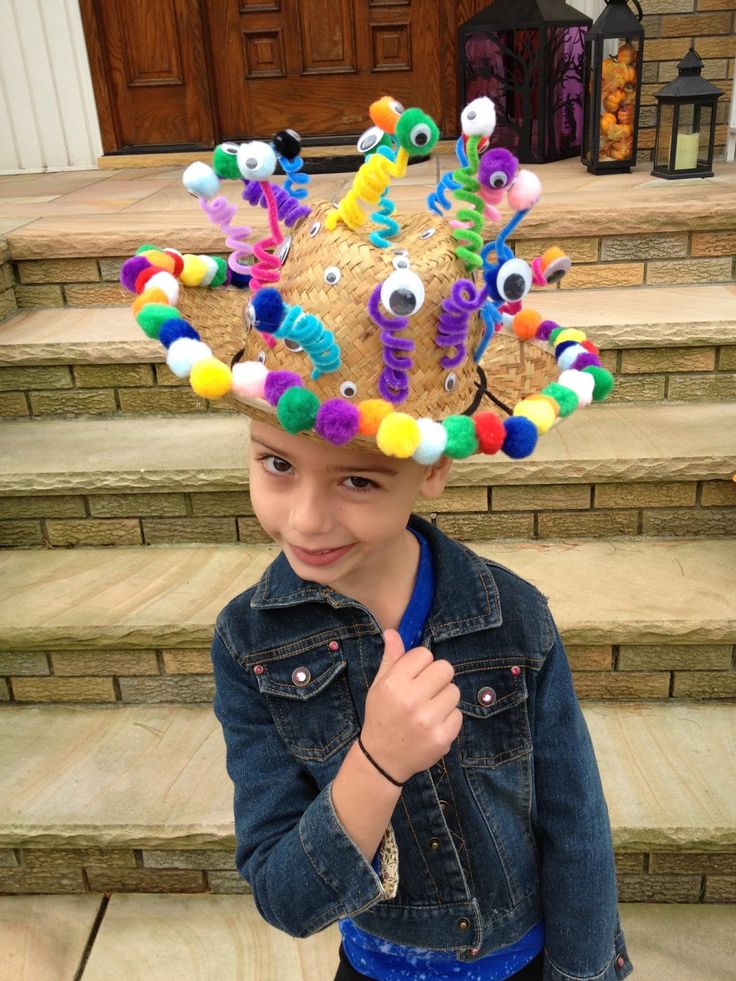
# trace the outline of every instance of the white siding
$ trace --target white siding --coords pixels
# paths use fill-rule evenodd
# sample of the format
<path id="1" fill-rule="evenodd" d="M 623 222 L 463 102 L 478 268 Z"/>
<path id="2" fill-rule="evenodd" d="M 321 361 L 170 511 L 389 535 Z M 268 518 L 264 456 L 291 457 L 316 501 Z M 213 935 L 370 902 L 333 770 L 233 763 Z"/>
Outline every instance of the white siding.
<path id="1" fill-rule="evenodd" d="M 100 134 L 78 0 L 0 0 L 0 174 L 93 168 L 102 151 Z"/>
<path id="2" fill-rule="evenodd" d="M 604 0 L 567 0 L 570 5 L 591 18 L 595 22 L 598 18 L 605 8 L 605 4 Z"/>

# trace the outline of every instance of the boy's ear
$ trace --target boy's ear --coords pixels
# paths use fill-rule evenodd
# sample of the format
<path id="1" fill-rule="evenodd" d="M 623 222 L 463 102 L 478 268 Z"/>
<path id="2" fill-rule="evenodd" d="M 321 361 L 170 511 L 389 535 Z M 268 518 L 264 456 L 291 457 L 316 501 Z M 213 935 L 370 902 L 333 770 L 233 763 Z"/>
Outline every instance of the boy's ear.
<path id="1" fill-rule="evenodd" d="M 444 455 L 438 461 L 425 467 L 425 474 L 418 492 L 420 497 L 427 499 L 433 499 L 438 497 L 442 494 L 449 476 L 452 464 L 452 458 Z"/>

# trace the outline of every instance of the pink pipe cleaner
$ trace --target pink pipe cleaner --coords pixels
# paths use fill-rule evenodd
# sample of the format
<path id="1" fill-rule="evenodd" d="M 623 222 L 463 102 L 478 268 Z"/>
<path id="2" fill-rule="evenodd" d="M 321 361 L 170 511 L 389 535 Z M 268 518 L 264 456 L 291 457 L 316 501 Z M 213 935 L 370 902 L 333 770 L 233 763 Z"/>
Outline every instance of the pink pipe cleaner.
<path id="1" fill-rule="evenodd" d="M 453 284 L 450 297 L 442 301 L 442 312 L 439 319 L 435 344 L 448 350 L 455 349 L 455 354 L 443 356 L 440 363 L 443 368 L 450 369 L 462 363 L 467 353 L 468 322 L 470 314 L 478 310 L 487 297 L 484 289 L 478 290 L 470 280 L 460 279 Z"/>
<path id="2" fill-rule="evenodd" d="M 261 186 L 268 210 L 270 236 L 258 241 L 253 247 L 253 252 L 256 257 L 257 261 L 251 268 L 251 280 L 250 287 L 252 292 L 258 291 L 263 285 L 277 283 L 280 278 L 281 260 L 268 250 L 276 247 L 284 240 L 278 222 L 278 209 L 273 190 L 267 181 L 259 182 Z"/>
<path id="3" fill-rule="evenodd" d="M 389 317 L 380 310 L 381 283 L 374 288 L 369 300 L 368 307 L 369 314 L 376 325 L 381 328 L 380 338 L 382 346 L 384 369 L 378 381 L 378 388 L 382 397 L 393 404 L 399 404 L 405 401 L 409 393 L 408 372 L 413 368 L 413 360 L 410 352 L 414 350 L 414 343 L 411 339 L 397 337 L 396 334 L 408 326 L 408 316 Z"/>
<path id="4" fill-rule="evenodd" d="M 219 226 L 226 236 L 226 246 L 233 250 L 228 259 L 228 267 L 235 272 L 241 273 L 250 271 L 249 263 L 244 260 L 252 254 L 252 249 L 247 240 L 251 233 L 251 226 L 232 226 L 231 222 L 237 211 L 236 205 L 230 204 L 223 194 L 209 201 L 204 198 L 199 198 L 200 206 L 211 222 Z"/>

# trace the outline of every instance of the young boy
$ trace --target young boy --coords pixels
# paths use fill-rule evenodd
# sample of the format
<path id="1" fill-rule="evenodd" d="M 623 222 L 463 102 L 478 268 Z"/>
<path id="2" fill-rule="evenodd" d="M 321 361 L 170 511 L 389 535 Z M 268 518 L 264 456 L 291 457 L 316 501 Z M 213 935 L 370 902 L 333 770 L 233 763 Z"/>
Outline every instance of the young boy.
<path id="1" fill-rule="evenodd" d="M 236 241 L 227 200 L 213 197 L 219 176 L 231 176 L 235 158 L 251 198 L 268 206 L 271 236 L 254 247 L 250 299 L 236 288 L 209 289 L 221 271 L 215 260 L 146 247 L 123 267 L 123 279 L 140 294 L 135 306 L 140 325 L 168 347 L 168 364 L 206 398 L 225 395 L 250 417 L 250 492 L 256 516 L 281 551 L 257 584 L 232 600 L 218 617 L 212 646 L 216 715 L 222 724 L 234 794 L 237 868 L 250 884 L 259 913 L 276 928 L 303 939 L 337 921 L 342 935 L 338 979 L 617 981 L 632 972 L 619 926 L 610 826 L 590 739 L 572 685 L 566 656 L 543 595 L 514 573 L 469 551 L 411 513 L 417 500 L 441 495 L 453 461 L 479 452 L 523 456 L 558 418 L 605 395 L 611 381 L 581 331 L 566 331 L 526 309 L 504 322 L 505 302 L 518 311 L 533 274 L 498 235 L 496 262 L 483 264 L 484 290 L 473 280 L 470 228 L 419 215 L 404 221 L 389 247 L 361 231 L 360 197 L 374 192 L 387 172 L 384 158 L 333 208 L 317 205 L 283 237 L 279 230 L 280 206 L 261 165 L 274 151 L 263 144 L 229 145 L 219 157 L 222 174 L 195 173 L 205 211 Z M 383 99 L 375 117 L 394 127 L 400 153 L 436 141 L 437 129 L 423 113 Z M 488 107 L 473 103 L 463 114 L 469 170 L 478 166 L 479 123 Z M 511 183 L 508 201 L 520 216 L 523 194 Z M 494 196 L 506 174 L 492 167 Z M 190 288 L 201 273 L 204 289 Z"/>

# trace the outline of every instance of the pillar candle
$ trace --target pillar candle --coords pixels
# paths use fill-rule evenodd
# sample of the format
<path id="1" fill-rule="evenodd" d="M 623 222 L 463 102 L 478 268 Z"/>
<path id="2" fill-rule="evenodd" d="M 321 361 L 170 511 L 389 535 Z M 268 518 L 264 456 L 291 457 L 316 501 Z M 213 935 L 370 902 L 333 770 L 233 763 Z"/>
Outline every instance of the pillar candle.
<path id="1" fill-rule="evenodd" d="M 677 137 L 675 164 L 675 170 L 695 169 L 697 165 L 700 134 L 698 132 L 690 134 L 679 133 Z"/>

